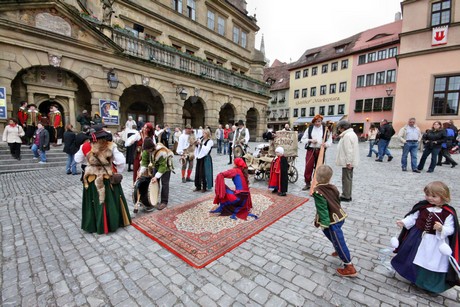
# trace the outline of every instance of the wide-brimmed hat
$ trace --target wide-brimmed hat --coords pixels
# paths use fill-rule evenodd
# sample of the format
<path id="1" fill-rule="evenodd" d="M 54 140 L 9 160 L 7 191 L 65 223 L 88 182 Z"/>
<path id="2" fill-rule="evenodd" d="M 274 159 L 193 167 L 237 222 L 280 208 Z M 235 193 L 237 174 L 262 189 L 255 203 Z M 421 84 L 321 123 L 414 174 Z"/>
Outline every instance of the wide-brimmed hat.
<path id="1" fill-rule="evenodd" d="M 191 125 L 189 124 L 188 123 L 185 127 L 185 129 L 192 129 Z"/>
<path id="2" fill-rule="evenodd" d="M 111 138 L 111 134 L 103 129 L 105 125 L 101 124 L 97 124 L 99 125 L 95 125 L 91 126 L 90 131 L 90 135 L 93 142 L 95 142 L 99 139 L 109 139 Z"/>
<path id="3" fill-rule="evenodd" d="M 243 120 L 239 120 L 237 123 L 238 127 L 240 125 L 244 125 L 244 124 Z"/>
<path id="4" fill-rule="evenodd" d="M 318 120 L 320 119 L 321 121 L 323 120 L 323 116 L 319 114 L 317 114 L 317 116 L 316 114 L 312 120 L 312 123 L 314 123 Z"/>

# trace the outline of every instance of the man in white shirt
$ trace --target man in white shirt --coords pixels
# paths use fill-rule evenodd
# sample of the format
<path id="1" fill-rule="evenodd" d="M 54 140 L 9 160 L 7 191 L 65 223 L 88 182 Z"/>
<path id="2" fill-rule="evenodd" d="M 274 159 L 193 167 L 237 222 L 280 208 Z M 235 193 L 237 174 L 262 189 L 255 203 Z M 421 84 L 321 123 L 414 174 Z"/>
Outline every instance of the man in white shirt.
<path id="1" fill-rule="evenodd" d="M 302 189 L 303 191 L 310 189 L 314 170 L 316 169 L 316 164 L 318 159 L 321 146 L 327 147 L 331 146 L 332 142 L 331 133 L 327 131 L 326 141 L 323 146 L 324 133 L 326 132 L 326 128 L 322 121 L 324 117 L 320 115 L 316 115 L 313 119 L 311 125 L 307 129 L 303 135 L 301 142 L 306 144 L 304 149 L 307 149 L 306 154 L 304 177 L 305 181 L 305 185 Z"/>
<path id="2" fill-rule="evenodd" d="M 182 167 L 181 171 L 182 175 L 182 182 L 184 183 L 194 181 L 190 178 L 193 168 L 194 156 L 193 152 L 195 148 L 196 139 L 194 133 L 190 124 L 187 124 L 184 129 L 184 133 L 180 135 L 177 148 L 177 153 L 182 156 L 181 159 L 183 159 L 184 163 L 182 163 Z"/>
<path id="3" fill-rule="evenodd" d="M 136 121 L 134 121 L 132 116 L 128 116 L 128 119 L 125 125 L 126 128 L 132 129 L 134 125 L 135 126 L 137 127 L 137 125 Z"/>
<path id="4" fill-rule="evenodd" d="M 410 118 L 407 125 L 406 125 L 399 131 L 398 136 L 401 141 L 404 145 L 401 160 L 402 171 L 407 171 L 407 158 L 410 151 L 411 158 L 411 167 L 413 172 L 420 173 L 420 172 L 417 168 L 417 154 L 419 146 L 419 143 L 422 137 L 421 131 L 416 125 L 416 118 Z"/>

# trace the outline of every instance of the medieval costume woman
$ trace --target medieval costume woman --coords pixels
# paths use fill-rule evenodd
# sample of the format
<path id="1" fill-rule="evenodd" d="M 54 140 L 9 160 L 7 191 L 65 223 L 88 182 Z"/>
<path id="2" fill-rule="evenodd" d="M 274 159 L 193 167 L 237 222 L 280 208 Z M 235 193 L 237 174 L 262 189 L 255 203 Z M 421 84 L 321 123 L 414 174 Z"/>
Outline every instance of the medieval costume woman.
<path id="1" fill-rule="evenodd" d="M 125 141 L 125 147 L 129 147 L 133 144 L 136 144 L 133 163 L 133 183 L 135 183 L 138 177 L 138 171 L 140 167 L 141 155 L 143 142 L 146 137 L 154 139 L 154 127 L 149 121 L 142 126 L 140 133 L 134 134 Z"/>
<path id="2" fill-rule="evenodd" d="M 248 215 L 258 218 L 249 212 L 253 206 L 249 189 L 248 172 L 247 166 L 242 158 L 236 158 L 234 161 L 234 168 L 223 172 L 217 175 L 215 182 L 215 193 L 216 195 L 213 203 L 220 205 L 215 209 L 209 212 L 212 213 L 220 213 L 220 215 L 226 216 L 230 215 L 232 219 L 240 218 L 246 220 Z M 225 185 L 225 178 L 231 178 L 235 186 L 234 191 Z"/>
<path id="3" fill-rule="evenodd" d="M 99 234 L 117 231 L 116 230 L 120 227 L 131 225 L 131 219 L 125 197 L 121 186 L 121 182 L 116 182 L 114 174 L 118 172 L 122 172 L 125 166 L 125 158 L 118 150 L 114 143 L 107 140 L 111 134 L 103 130 L 102 125 L 94 126 L 95 132 L 91 134 L 91 142 L 84 143 L 75 155 L 75 162 L 80 163 L 87 159 L 87 167 L 85 168 L 82 210 L 82 229 L 91 233 L 97 232 Z"/>
<path id="4" fill-rule="evenodd" d="M 200 191 L 205 192 L 213 188 L 213 167 L 211 155 L 211 151 L 214 144 L 211 138 L 211 133 L 208 129 L 204 129 L 203 133 L 203 137 L 199 140 L 198 144 L 195 150 L 195 155 L 197 162 L 196 170 L 195 175 L 195 191 Z"/>
<path id="5" fill-rule="evenodd" d="M 277 147 L 275 151 L 276 155 L 275 159 L 271 163 L 270 175 L 269 184 L 269 188 L 273 188 L 272 193 L 278 193 L 279 196 L 285 196 L 288 189 L 288 175 L 289 165 L 287 159 L 284 155 L 284 149 L 281 147 Z"/>

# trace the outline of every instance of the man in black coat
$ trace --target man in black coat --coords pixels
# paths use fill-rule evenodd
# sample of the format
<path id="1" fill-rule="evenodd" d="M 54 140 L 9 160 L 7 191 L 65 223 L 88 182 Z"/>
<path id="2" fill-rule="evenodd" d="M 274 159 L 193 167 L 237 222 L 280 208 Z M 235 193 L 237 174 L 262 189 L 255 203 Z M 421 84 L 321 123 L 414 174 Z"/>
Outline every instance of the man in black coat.
<path id="1" fill-rule="evenodd" d="M 392 136 L 395 134 L 395 131 L 390 123 L 385 119 L 384 118 L 381 122 L 381 123 L 377 137 L 379 139 L 378 146 L 378 158 L 374 161 L 380 162 L 384 161 L 383 160 L 383 156 L 384 156 L 386 152 Z M 393 159 L 393 155 L 389 155 L 388 158 L 388 162 L 389 162 Z"/>

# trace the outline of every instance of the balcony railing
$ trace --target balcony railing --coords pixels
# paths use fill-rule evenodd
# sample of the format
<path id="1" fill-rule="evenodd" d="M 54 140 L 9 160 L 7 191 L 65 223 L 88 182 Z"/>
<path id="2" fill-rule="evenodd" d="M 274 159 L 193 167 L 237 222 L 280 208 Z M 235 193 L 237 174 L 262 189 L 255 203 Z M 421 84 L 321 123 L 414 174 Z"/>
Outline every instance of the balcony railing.
<path id="1" fill-rule="evenodd" d="M 161 65 L 198 76 L 203 78 L 212 80 L 244 90 L 259 94 L 265 95 L 269 94 L 269 87 L 264 83 L 242 75 L 237 75 L 233 72 L 225 69 L 220 66 L 213 64 L 189 54 L 183 53 L 172 47 L 161 44 L 155 41 L 139 39 L 128 33 L 125 33 L 123 29 L 114 29 L 112 36 L 114 42 L 124 49 L 124 53 L 151 61 Z"/>

